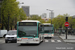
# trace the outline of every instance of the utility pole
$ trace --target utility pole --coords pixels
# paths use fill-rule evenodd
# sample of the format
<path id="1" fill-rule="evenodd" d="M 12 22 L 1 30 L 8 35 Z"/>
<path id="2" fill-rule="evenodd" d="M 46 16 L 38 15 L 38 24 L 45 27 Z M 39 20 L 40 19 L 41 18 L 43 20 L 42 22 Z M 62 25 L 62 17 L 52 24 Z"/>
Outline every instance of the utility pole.
<path id="1" fill-rule="evenodd" d="M 1 9 L 3 1 L 4 0 L 0 0 L 0 31 L 2 27 L 2 21 L 1 16 L 2 14 Z"/>
<path id="2" fill-rule="evenodd" d="M 9 19 L 10 15 L 8 13 L 8 27 L 7 31 L 9 31 Z"/>
<path id="3" fill-rule="evenodd" d="M 51 11 L 51 26 L 52 24 L 52 17 L 54 17 L 54 15 L 53 10 L 46 9 L 46 10 Z M 49 16 L 50 18 L 50 15 Z"/>
<path id="4" fill-rule="evenodd" d="M 67 40 L 68 28 L 69 24 L 68 21 L 68 17 L 66 17 L 66 24 L 65 22 L 66 30 L 66 38 Z"/>

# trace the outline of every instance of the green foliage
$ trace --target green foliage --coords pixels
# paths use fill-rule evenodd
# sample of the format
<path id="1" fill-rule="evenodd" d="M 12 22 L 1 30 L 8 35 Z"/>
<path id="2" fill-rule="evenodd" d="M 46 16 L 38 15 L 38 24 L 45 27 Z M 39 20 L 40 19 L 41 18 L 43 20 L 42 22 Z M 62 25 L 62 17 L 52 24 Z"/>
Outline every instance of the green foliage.
<path id="1" fill-rule="evenodd" d="M 51 19 L 50 19 L 45 23 L 51 23 Z"/>
<path id="2" fill-rule="evenodd" d="M 35 15 L 31 15 L 29 19 L 28 17 L 28 20 L 37 20 L 41 22 L 41 23 L 45 23 L 45 22 L 42 18 L 41 20 L 41 16 Z"/>
<path id="3" fill-rule="evenodd" d="M 19 20 L 25 20 L 26 19 L 26 15 L 22 8 L 20 8 L 19 11 Z"/>
<path id="4" fill-rule="evenodd" d="M 18 5 L 20 3 L 15 1 L 17 0 L 4 0 L 2 4 L 1 11 L 1 16 L 2 24 L 7 30 L 8 22 L 8 15 L 9 17 L 9 24 L 10 28 L 14 27 L 17 21 L 28 19 L 29 20 L 38 20 L 42 23 L 51 23 L 51 19 L 48 20 L 50 21 L 45 22 L 45 20 L 41 19 L 41 17 L 37 15 L 31 15 L 31 17 L 27 18 L 25 13 L 22 8 L 19 8 Z M 64 25 L 66 16 L 70 16 L 68 18 L 68 21 L 70 25 L 69 24 L 70 28 L 72 24 L 72 28 L 75 28 L 75 19 L 71 19 L 73 18 L 69 15 L 67 14 L 60 15 L 59 13 L 59 15 L 52 19 L 52 24 L 54 24 L 54 26 L 56 29 L 64 27 L 62 28 L 66 28 L 65 27 Z"/>
<path id="5" fill-rule="evenodd" d="M 41 19 L 37 21 L 40 21 L 41 23 L 45 23 L 45 20 Z"/>
<path id="6" fill-rule="evenodd" d="M 73 19 L 72 22 L 72 28 L 75 28 L 75 19 Z"/>
<path id="7" fill-rule="evenodd" d="M 10 28 L 14 26 L 15 26 L 15 25 L 18 20 L 22 20 L 26 19 L 26 16 L 23 10 L 23 9 L 18 7 L 19 2 L 16 2 L 16 0 L 4 0 L 2 4 L 1 11 L 2 15 L 1 16 L 3 26 L 7 29 L 8 23 L 8 15 L 9 17 L 9 24 Z"/>
<path id="8" fill-rule="evenodd" d="M 66 20 L 65 22 L 66 16 L 69 16 L 68 19 L 69 24 L 70 27 L 70 29 L 72 24 L 72 28 L 75 28 L 75 19 L 72 19 L 72 17 L 70 15 L 66 14 L 63 15 L 59 15 L 56 17 L 52 19 L 52 23 L 53 23 L 55 28 L 58 29 L 59 28 L 63 28 L 61 27 L 65 28 L 64 22 L 65 24 Z"/>
<path id="9" fill-rule="evenodd" d="M 33 20 L 40 20 L 42 18 L 40 16 L 36 15 L 31 15 L 30 19 Z"/>
<path id="10" fill-rule="evenodd" d="M 58 28 L 62 28 L 65 21 L 65 17 L 62 15 L 58 15 L 58 16 L 53 19 L 52 18 L 52 23 L 53 23 L 55 28 L 58 29 Z"/>

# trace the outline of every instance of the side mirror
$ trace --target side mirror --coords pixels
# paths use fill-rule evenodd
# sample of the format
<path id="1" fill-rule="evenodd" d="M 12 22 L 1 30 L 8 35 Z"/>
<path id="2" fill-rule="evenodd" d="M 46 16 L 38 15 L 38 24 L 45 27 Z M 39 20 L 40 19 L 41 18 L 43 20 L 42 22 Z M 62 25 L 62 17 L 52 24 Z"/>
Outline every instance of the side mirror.
<path id="1" fill-rule="evenodd" d="M 42 28 L 39 27 L 39 31 L 42 31 Z"/>
<path id="2" fill-rule="evenodd" d="M 35 37 L 37 35 L 32 36 Z"/>

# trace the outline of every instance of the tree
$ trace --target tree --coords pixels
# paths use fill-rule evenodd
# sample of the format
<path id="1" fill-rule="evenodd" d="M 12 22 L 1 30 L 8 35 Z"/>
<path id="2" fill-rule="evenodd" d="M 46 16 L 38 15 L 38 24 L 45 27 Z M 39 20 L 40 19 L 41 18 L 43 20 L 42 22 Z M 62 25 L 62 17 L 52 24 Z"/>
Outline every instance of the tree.
<path id="1" fill-rule="evenodd" d="M 2 25 L 7 29 L 8 23 L 8 15 L 9 17 L 9 25 L 11 29 L 12 29 L 12 28 L 17 22 L 17 21 L 21 19 L 21 20 L 25 19 L 26 16 L 23 11 L 21 7 L 19 10 L 18 4 L 20 3 L 15 1 L 17 0 L 4 0 L 2 5 L 1 12 L 2 13 L 1 17 L 2 21 Z"/>
<path id="2" fill-rule="evenodd" d="M 36 15 L 31 15 L 30 19 L 33 20 L 40 20 L 42 18 L 40 16 Z"/>
<path id="3" fill-rule="evenodd" d="M 51 23 L 51 19 L 50 19 L 45 23 Z"/>
<path id="4" fill-rule="evenodd" d="M 64 23 L 65 23 L 65 17 L 63 15 L 59 15 L 53 19 L 52 22 L 53 23 L 55 28 L 58 29 L 58 28 L 62 28 Z"/>
<path id="5" fill-rule="evenodd" d="M 41 19 L 37 20 L 41 22 L 41 23 L 45 23 L 45 20 Z"/>
<path id="6" fill-rule="evenodd" d="M 22 8 L 20 8 L 19 11 L 19 16 L 18 20 L 20 21 L 21 20 L 25 20 L 26 19 L 26 15 Z"/>
<path id="7" fill-rule="evenodd" d="M 74 18 L 72 24 L 73 22 L 72 27 L 73 28 L 75 29 L 75 20 Z"/>

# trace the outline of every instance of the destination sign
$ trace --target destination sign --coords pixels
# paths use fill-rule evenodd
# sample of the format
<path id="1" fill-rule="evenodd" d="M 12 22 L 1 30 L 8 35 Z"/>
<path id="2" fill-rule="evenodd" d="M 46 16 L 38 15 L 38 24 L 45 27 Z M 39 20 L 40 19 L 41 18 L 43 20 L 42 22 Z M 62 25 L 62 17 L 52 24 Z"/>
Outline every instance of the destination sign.
<path id="1" fill-rule="evenodd" d="M 37 26 L 37 23 L 35 22 L 19 22 L 19 26 Z"/>
<path id="2" fill-rule="evenodd" d="M 41 25 L 41 27 L 52 27 L 52 25 Z"/>

